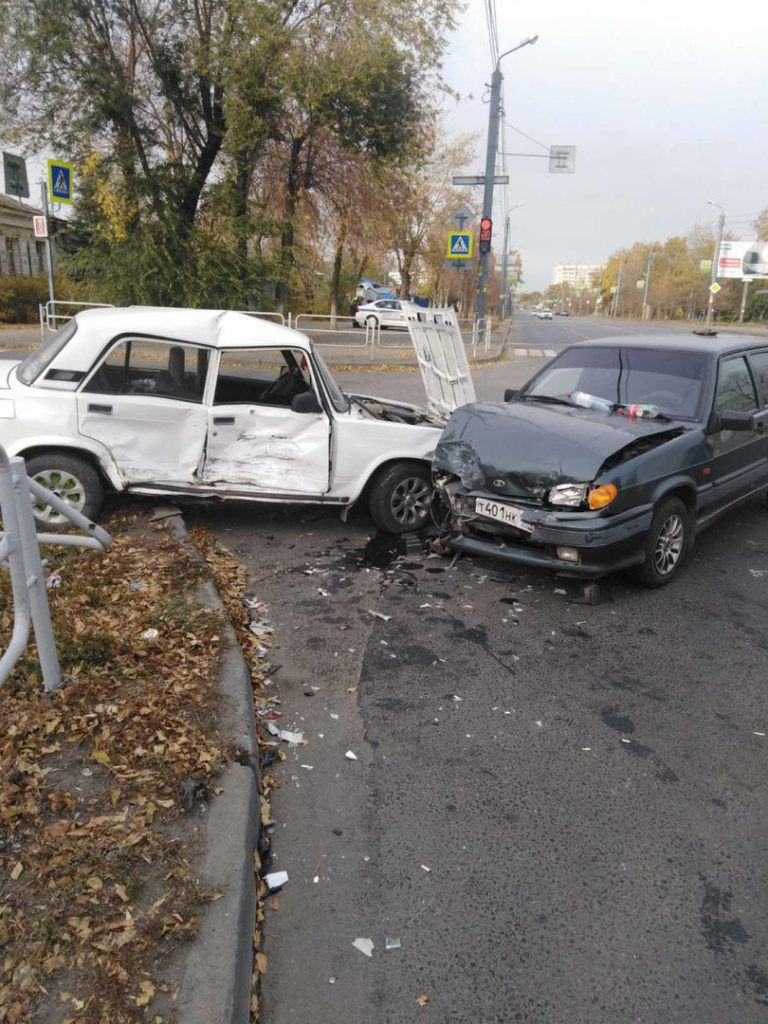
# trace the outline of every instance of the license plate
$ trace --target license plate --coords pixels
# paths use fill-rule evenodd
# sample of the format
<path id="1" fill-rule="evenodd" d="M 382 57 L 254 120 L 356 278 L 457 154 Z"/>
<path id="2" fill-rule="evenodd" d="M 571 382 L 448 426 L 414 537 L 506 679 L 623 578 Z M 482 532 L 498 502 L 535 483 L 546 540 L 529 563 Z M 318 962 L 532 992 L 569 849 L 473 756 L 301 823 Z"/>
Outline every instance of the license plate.
<path id="1" fill-rule="evenodd" d="M 533 527 L 522 520 L 524 510 L 502 502 L 491 501 L 483 498 L 475 498 L 475 509 L 476 513 L 529 533 L 533 532 Z"/>

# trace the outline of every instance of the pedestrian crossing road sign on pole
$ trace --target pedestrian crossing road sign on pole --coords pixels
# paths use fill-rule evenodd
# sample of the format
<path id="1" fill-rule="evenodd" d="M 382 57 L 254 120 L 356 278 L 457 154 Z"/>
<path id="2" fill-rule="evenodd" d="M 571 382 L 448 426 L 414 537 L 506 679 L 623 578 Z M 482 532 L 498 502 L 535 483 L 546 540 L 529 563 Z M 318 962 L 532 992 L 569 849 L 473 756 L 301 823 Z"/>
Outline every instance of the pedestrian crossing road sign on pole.
<path id="1" fill-rule="evenodd" d="M 446 258 L 456 260 L 468 260 L 472 258 L 473 252 L 473 233 L 469 231 L 454 231 L 448 233 L 447 238 Z"/>
<path id="2" fill-rule="evenodd" d="M 50 202 L 54 202 L 72 204 L 73 173 L 72 164 L 57 160 L 49 160 L 47 161 L 48 173 L 48 186 Z"/>

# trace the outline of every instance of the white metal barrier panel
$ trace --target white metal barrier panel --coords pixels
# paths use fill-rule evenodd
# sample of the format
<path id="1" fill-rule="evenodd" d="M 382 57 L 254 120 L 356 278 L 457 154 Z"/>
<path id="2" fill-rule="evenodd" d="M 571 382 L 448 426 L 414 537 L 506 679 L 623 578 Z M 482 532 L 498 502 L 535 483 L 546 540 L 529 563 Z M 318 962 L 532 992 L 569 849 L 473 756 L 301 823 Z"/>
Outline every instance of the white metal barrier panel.
<path id="1" fill-rule="evenodd" d="M 111 544 L 110 535 L 28 476 L 24 460 L 19 457 L 9 458 L 4 448 L 0 447 L 0 510 L 5 529 L 0 534 L 0 564 L 10 570 L 14 617 L 11 639 L 0 660 L 0 684 L 6 680 L 26 648 L 31 625 L 34 631 L 45 691 L 56 689 L 62 682 L 39 548 L 40 543 L 107 549 Z M 84 532 L 86 536 L 37 533 L 33 511 L 33 498 L 50 505 Z"/>

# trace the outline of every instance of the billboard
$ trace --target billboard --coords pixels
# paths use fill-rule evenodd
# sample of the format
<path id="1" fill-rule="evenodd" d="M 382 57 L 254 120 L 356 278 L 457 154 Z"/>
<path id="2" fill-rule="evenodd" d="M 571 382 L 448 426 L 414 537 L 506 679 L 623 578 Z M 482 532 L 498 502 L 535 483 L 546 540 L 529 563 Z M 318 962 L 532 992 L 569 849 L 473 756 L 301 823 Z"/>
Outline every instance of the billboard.
<path id="1" fill-rule="evenodd" d="M 768 241 L 723 241 L 720 246 L 717 271 L 717 278 L 723 278 L 750 280 L 768 280 Z"/>

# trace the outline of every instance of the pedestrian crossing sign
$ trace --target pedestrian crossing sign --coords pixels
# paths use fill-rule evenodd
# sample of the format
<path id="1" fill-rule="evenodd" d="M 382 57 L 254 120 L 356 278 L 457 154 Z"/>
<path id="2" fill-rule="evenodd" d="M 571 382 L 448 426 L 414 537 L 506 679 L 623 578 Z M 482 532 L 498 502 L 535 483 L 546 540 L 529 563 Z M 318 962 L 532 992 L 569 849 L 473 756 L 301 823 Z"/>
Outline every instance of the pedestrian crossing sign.
<path id="1" fill-rule="evenodd" d="M 473 252 L 473 233 L 470 231 L 454 231 L 448 233 L 446 255 L 447 259 L 462 260 L 467 260 L 472 258 Z"/>
<path id="2" fill-rule="evenodd" d="M 73 169 L 72 164 L 57 160 L 48 159 L 47 163 L 48 173 L 48 187 L 50 202 L 72 204 Z"/>

